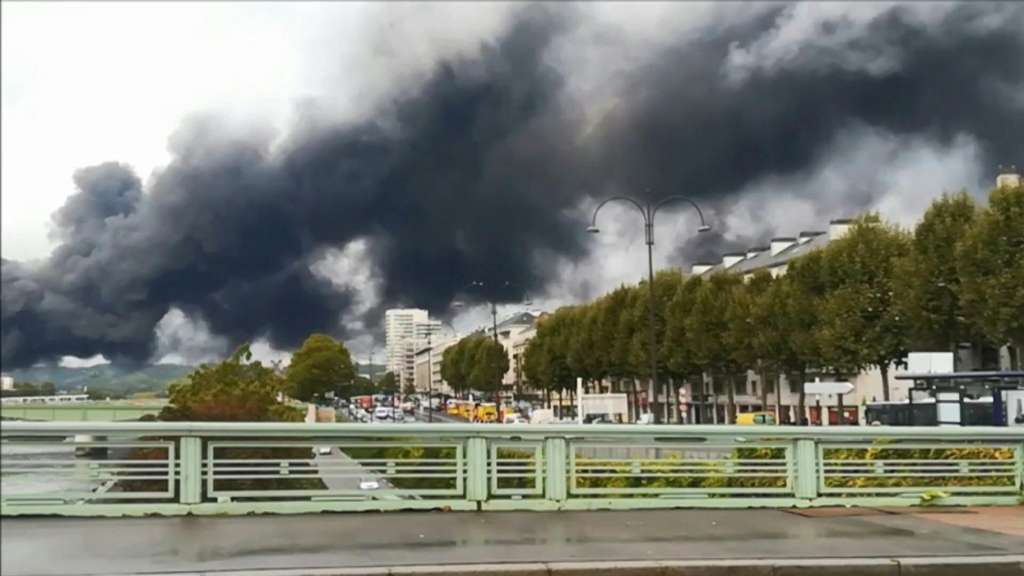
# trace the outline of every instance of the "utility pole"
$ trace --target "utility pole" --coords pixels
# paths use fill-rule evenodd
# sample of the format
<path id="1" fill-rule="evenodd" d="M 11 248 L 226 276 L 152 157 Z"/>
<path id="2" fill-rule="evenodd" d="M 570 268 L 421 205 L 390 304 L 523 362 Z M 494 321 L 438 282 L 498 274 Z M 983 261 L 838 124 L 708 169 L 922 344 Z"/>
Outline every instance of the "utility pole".
<path id="1" fill-rule="evenodd" d="M 493 335 L 495 343 L 498 343 L 498 334 L 496 316 L 497 318 L 497 312 L 496 303 L 492 301 L 491 304 L 491 308 L 493 327 Z"/>

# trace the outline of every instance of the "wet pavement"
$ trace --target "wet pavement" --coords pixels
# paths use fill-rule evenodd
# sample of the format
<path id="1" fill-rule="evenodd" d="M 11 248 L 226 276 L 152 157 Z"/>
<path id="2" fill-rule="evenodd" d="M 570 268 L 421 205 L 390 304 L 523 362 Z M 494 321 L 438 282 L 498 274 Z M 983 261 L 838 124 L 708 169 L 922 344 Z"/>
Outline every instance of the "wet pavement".
<path id="1" fill-rule="evenodd" d="M 778 510 L 738 511 L 686 510 L 619 512 L 490 512 L 482 513 L 434 512 L 329 514 L 290 516 L 210 517 L 111 519 L 11 518 L 2 520 L 2 572 L 5 576 L 127 573 L 292 568 L 384 566 L 465 563 L 714 559 L 863 558 L 1024 555 L 1024 537 L 1014 532 L 1024 527 L 1024 513 L 1019 509 L 1006 509 L 990 527 L 976 511 L 959 510 L 949 515 L 976 515 L 973 520 L 956 523 L 928 514 L 889 514 L 881 512 L 866 515 L 809 517 Z"/>

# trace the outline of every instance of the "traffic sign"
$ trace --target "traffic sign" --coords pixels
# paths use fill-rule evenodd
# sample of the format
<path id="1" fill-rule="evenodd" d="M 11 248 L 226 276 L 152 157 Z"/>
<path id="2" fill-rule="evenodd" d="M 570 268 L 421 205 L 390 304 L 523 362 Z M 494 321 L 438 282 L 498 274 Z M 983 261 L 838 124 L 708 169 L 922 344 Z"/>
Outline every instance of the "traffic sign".
<path id="1" fill-rule="evenodd" d="M 804 382 L 804 392 L 810 394 L 838 394 L 843 395 L 852 391 L 854 387 L 850 382 L 834 382 L 814 381 L 814 382 Z"/>

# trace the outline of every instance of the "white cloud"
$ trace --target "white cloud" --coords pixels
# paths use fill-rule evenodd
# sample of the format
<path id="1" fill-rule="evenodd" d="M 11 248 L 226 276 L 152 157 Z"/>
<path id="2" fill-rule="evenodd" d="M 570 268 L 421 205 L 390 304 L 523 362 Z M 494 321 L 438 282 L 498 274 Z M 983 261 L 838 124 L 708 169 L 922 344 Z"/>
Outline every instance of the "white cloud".
<path id="1" fill-rule="evenodd" d="M 73 356 L 63 356 L 59 362 L 59 366 L 69 368 L 84 368 L 107 364 L 111 363 L 102 355 L 98 354 L 88 358 L 81 358 Z"/>
<path id="2" fill-rule="evenodd" d="M 903 137 L 870 127 L 858 126 L 844 131 L 828 149 L 829 154 L 808 171 L 785 177 L 772 176 L 760 179 L 740 191 L 738 200 L 725 217 L 725 225 L 731 236 L 767 237 L 773 235 L 793 235 L 804 230 L 823 230 L 831 219 L 857 216 L 866 211 L 877 211 L 886 219 L 908 227 L 919 219 L 931 201 L 943 193 L 966 189 L 980 197 L 988 184 L 980 168 L 980 147 L 972 137 L 961 135 L 944 145 L 919 137 Z"/>
<path id="3" fill-rule="evenodd" d="M 836 68 L 878 75 L 888 73 L 900 67 L 902 58 L 901 37 L 892 38 L 870 34 L 868 28 L 879 23 L 882 18 L 898 13 L 900 18 L 920 30 L 930 31 L 956 7 L 957 3 L 834 2 L 798 2 L 789 6 L 781 13 L 772 29 L 748 44 L 732 46 L 727 62 L 727 71 L 734 79 L 739 80 L 756 71 L 771 73 L 776 70 L 794 67 L 813 69 Z M 978 32 L 985 30 L 984 22 L 979 22 Z M 870 43 L 863 40 L 869 37 L 874 38 Z"/>
<path id="4" fill-rule="evenodd" d="M 211 333 L 207 324 L 200 318 L 191 318 L 178 308 L 172 308 L 158 323 L 155 329 L 157 348 L 154 358 L 157 364 L 180 364 L 195 365 L 222 360 L 229 352 L 227 340 Z"/>
<path id="5" fill-rule="evenodd" d="M 310 268 L 316 275 L 329 280 L 340 291 L 350 293 L 353 297 L 353 304 L 347 311 L 342 323 L 355 326 L 361 316 L 379 304 L 381 287 L 379 278 L 373 268 L 373 262 L 368 252 L 368 242 L 364 237 L 350 242 L 341 249 L 329 248 Z"/>
<path id="6" fill-rule="evenodd" d="M 258 339 L 251 344 L 250 349 L 253 359 L 268 365 L 278 363 L 282 366 L 287 366 L 290 362 L 292 356 L 291 352 L 274 349 L 265 339 Z"/>

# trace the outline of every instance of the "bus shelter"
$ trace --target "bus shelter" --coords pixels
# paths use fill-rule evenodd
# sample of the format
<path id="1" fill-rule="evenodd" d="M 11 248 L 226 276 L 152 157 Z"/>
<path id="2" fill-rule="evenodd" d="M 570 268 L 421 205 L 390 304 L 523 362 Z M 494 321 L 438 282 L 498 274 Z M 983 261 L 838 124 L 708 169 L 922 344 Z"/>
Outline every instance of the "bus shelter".
<path id="1" fill-rule="evenodd" d="M 942 426 L 989 425 L 996 426 L 1024 426 L 1024 371 L 979 371 L 896 375 L 896 380 L 911 380 L 913 384 L 909 391 L 906 416 L 907 424 L 912 426 L 935 424 Z M 921 416 L 930 411 L 918 409 L 922 403 L 934 405 L 934 419 Z"/>

